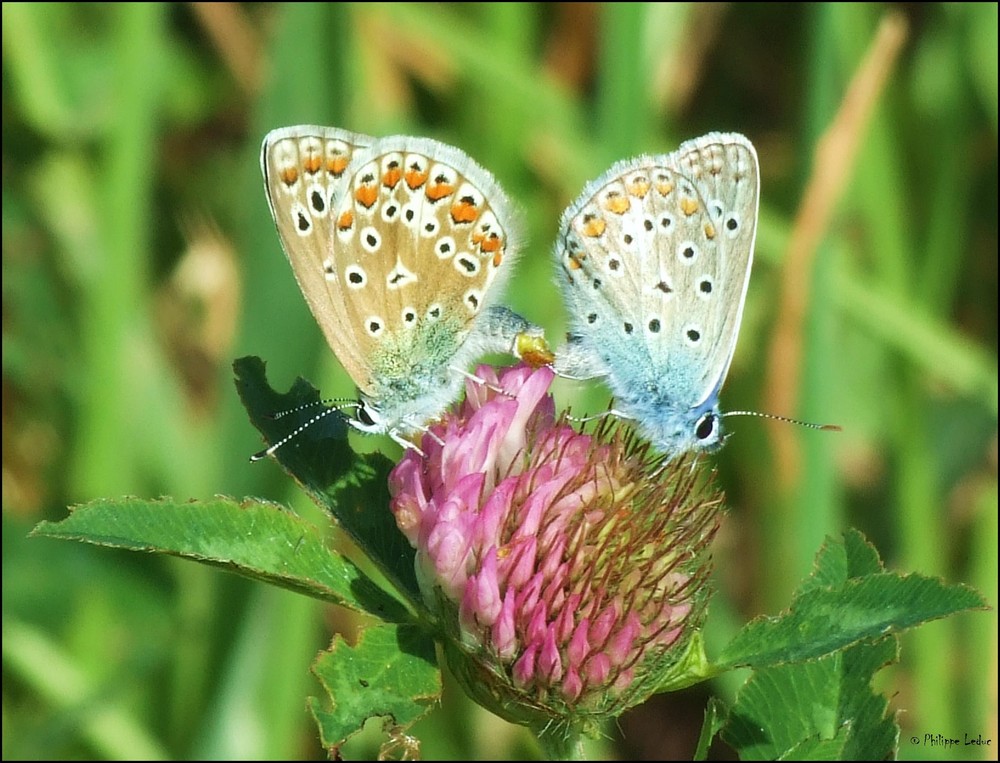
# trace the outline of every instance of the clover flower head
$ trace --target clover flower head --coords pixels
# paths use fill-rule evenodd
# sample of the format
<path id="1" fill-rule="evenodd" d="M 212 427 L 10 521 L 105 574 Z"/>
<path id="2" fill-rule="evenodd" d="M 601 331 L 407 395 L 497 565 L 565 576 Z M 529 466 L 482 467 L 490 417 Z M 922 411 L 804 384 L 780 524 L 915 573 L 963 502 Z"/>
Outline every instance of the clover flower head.
<path id="1" fill-rule="evenodd" d="M 703 617 L 709 567 L 706 550 L 717 528 L 721 499 L 687 459 L 664 463 L 609 416 L 590 435 L 577 432 L 564 418 L 557 418 L 549 390 L 553 371 L 520 365 L 499 373 L 484 365 L 476 373 L 485 383 L 469 381 L 465 401 L 429 430 L 417 451 L 408 451 L 390 476 L 391 506 L 398 525 L 416 550 L 417 577 L 426 603 L 445 635 L 445 651 L 455 674 L 478 701 L 508 719 L 529 724 L 580 721 L 619 713 L 662 687 L 665 673 L 676 669 Z"/>

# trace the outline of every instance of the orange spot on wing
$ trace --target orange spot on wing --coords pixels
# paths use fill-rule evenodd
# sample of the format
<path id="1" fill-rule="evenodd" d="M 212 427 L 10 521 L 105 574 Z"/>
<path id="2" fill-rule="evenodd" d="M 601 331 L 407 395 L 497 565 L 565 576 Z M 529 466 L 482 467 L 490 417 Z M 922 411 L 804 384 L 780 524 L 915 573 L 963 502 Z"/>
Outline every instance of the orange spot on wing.
<path id="1" fill-rule="evenodd" d="M 693 198 L 683 198 L 680 202 L 680 206 L 681 210 L 686 216 L 690 216 L 697 212 L 699 207 L 699 204 L 697 200 Z"/>
<path id="2" fill-rule="evenodd" d="M 675 184 L 670 180 L 662 179 L 655 184 L 657 191 L 664 196 L 668 196 L 673 191 Z"/>
<path id="3" fill-rule="evenodd" d="M 455 223 L 469 223 L 473 222 L 478 218 L 477 209 L 473 204 L 463 200 L 460 200 L 451 206 L 451 217 Z M 473 239 L 473 243 L 479 243 L 474 234 Z"/>
<path id="4" fill-rule="evenodd" d="M 612 192 L 606 197 L 603 204 L 604 209 L 612 213 L 622 215 L 628 211 L 630 204 L 629 199 L 616 192 Z"/>
<path id="5" fill-rule="evenodd" d="M 606 224 L 604 220 L 600 218 L 595 217 L 586 221 L 583 227 L 583 234 L 588 237 L 598 237 L 602 235 L 606 229 Z"/>
<path id="6" fill-rule="evenodd" d="M 362 185 L 356 189 L 354 196 L 361 205 L 367 209 L 371 208 L 375 203 L 378 197 L 378 189 L 373 185 Z"/>
<path id="7" fill-rule="evenodd" d="M 412 191 L 422 186 L 427 180 L 430 174 L 426 171 L 420 171 L 416 169 L 410 169 L 405 174 L 405 179 L 407 184 Z"/>
<path id="8" fill-rule="evenodd" d="M 649 180 L 643 177 L 635 178 L 628 184 L 628 192 L 632 195 L 640 199 L 645 197 L 651 186 Z"/>
<path id="9" fill-rule="evenodd" d="M 492 253 L 499 251 L 503 245 L 502 239 L 495 233 L 491 233 L 481 245 L 480 247 L 483 252 Z"/>
<path id="10" fill-rule="evenodd" d="M 402 177 L 402 170 L 397 166 L 392 166 L 386 170 L 382 177 L 382 185 L 390 189 L 395 187 L 399 182 Z"/>
<path id="11" fill-rule="evenodd" d="M 715 239 L 716 232 L 713 223 L 705 223 L 704 229 L 706 237 L 709 239 Z"/>
<path id="12" fill-rule="evenodd" d="M 287 186 L 292 186 L 297 182 L 299 175 L 298 170 L 294 167 L 288 167 L 281 170 L 279 174 L 280 180 Z"/>
<path id="13" fill-rule="evenodd" d="M 349 230 L 353 224 L 353 214 L 349 209 L 341 214 L 337 221 L 337 225 L 340 230 Z"/>
<path id="14" fill-rule="evenodd" d="M 426 190 L 426 195 L 431 201 L 435 202 L 450 195 L 454 192 L 454 186 L 447 183 L 436 183 L 436 184 L 428 186 Z"/>
<path id="15" fill-rule="evenodd" d="M 327 158 L 327 171 L 338 178 L 344 172 L 349 162 L 347 155 L 336 155 Z"/>
<path id="16" fill-rule="evenodd" d="M 305 156 L 302 163 L 303 165 L 303 169 L 309 174 L 314 174 L 320 170 L 322 166 L 322 158 L 317 154 Z"/>

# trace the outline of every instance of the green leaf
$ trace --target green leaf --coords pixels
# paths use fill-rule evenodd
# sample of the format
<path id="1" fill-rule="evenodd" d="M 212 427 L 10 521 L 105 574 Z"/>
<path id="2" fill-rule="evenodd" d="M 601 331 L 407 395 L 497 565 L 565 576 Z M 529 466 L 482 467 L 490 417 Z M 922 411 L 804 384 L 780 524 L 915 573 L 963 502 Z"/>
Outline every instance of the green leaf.
<path id="1" fill-rule="evenodd" d="M 884 572 L 884 567 L 876 549 L 856 529 L 848 529 L 844 534 L 843 542 L 828 538 L 816 556 L 813 572 L 797 589 L 796 598 L 811 590 L 829 587 L 838 587 L 848 580 L 866 575 Z"/>
<path id="2" fill-rule="evenodd" d="M 864 640 L 876 640 L 890 633 L 897 633 L 925 622 L 970 609 L 986 608 L 986 603 L 979 593 L 965 585 L 949 585 L 940 580 L 915 574 L 900 576 L 893 573 L 877 572 L 881 565 L 870 546 L 856 532 L 849 532 L 842 543 L 830 540 L 818 555 L 814 573 L 803 585 L 788 612 L 779 616 L 758 618 L 743 628 L 724 650 L 716 665 L 719 670 L 740 666 L 761 667 L 817 658 Z"/>
<path id="3" fill-rule="evenodd" d="M 39 522 L 31 535 L 78 540 L 104 546 L 170 554 L 222 567 L 254 579 L 261 580 L 390 621 L 403 622 L 410 618 L 400 603 L 377 586 L 350 561 L 330 550 L 318 529 L 279 505 L 250 498 L 241 502 L 219 496 L 213 500 L 180 502 L 167 499 L 152 501 L 134 498 L 101 499 L 73 508 L 69 516 L 60 522 Z"/>
<path id="4" fill-rule="evenodd" d="M 710 697 L 706 707 L 704 719 L 693 758 L 694 762 L 707 760 L 708 752 L 712 741 L 722 728 L 727 717 L 727 709 L 724 703 L 716 697 Z"/>
<path id="5" fill-rule="evenodd" d="M 828 739 L 815 736 L 803 740 L 782 754 L 777 760 L 821 761 L 826 760 L 854 760 L 858 758 L 845 757 L 845 751 L 850 725 L 846 724 L 837 731 L 836 735 Z"/>
<path id="6" fill-rule="evenodd" d="M 237 391 L 254 427 L 260 431 L 269 445 L 288 439 L 273 454 L 280 465 L 308 489 L 323 490 L 336 484 L 355 468 L 358 459 L 349 447 L 347 418 L 338 410 L 327 408 L 321 404 L 318 390 L 302 378 L 297 378 L 288 393 L 280 394 L 267 384 L 264 361 L 252 356 L 235 360 L 233 366 Z"/>
<path id="7" fill-rule="evenodd" d="M 414 571 L 414 551 L 397 527 L 389 508 L 388 475 L 394 465 L 381 454 L 358 455 L 351 450 L 347 438 L 348 426 L 342 412 L 332 411 L 278 448 L 273 455 L 282 468 L 300 484 L 314 502 L 329 512 L 354 542 L 414 606 L 421 609 L 422 603 Z M 276 392 L 266 383 L 264 362 L 257 357 L 244 357 L 234 362 L 237 389 L 254 425 L 270 444 L 279 442 L 307 421 L 327 409 L 321 408 L 319 391 L 300 377 L 286 395 Z M 302 409 L 299 414 L 274 419 L 274 413 Z"/>
<path id="8" fill-rule="evenodd" d="M 888 709 L 888 700 L 871 689 L 873 677 L 881 668 L 898 660 L 898 640 L 892 634 L 926 621 L 964 610 L 985 607 L 984 599 L 972 589 L 917 575 L 901 576 L 885 572 L 877 553 L 859 532 L 851 530 L 839 541 L 829 539 L 817 555 L 813 574 L 800 586 L 788 612 L 778 617 L 761 618 L 747 625 L 725 649 L 717 668 L 749 665 L 757 669 L 740 691 L 724 727 L 722 737 L 746 760 L 804 759 L 825 760 L 885 759 L 895 756 L 900 729 Z"/>
<path id="9" fill-rule="evenodd" d="M 888 713 L 888 700 L 872 692 L 871 681 L 877 671 L 897 658 L 898 644 L 894 636 L 873 644 L 861 644 L 817 661 L 763 669 L 755 672 L 740 691 L 723 733 L 723 739 L 737 751 L 742 760 L 848 760 L 885 759 L 894 757 L 899 730 L 894 717 Z"/>
<path id="10" fill-rule="evenodd" d="M 317 698 L 310 698 L 309 705 L 320 729 L 322 742 L 334 758 L 338 747 L 351 736 L 361 730 L 367 720 L 374 717 L 391 717 L 396 737 L 429 711 L 441 696 L 441 675 L 436 662 L 434 641 L 425 633 L 414 626 L 386 624 L 367 628 L 361 632 L 355 646 L 350 646 L 340 635 L 335 636 L 331 649 L 321 655 L 313 669 L 328 694 L 329 709 Z"/>

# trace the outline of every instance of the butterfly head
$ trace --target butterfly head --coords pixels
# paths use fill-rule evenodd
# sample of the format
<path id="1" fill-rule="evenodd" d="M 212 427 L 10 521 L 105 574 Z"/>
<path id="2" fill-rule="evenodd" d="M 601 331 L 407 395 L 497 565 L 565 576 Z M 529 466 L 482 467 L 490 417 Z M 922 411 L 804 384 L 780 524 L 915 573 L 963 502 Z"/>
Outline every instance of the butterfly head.
<path id="1" fill-rule="evenodd" d="M 692 431 L 693 437 L 690 449 L 694 450 L 698 449 L 711 452 L 717 450 L 723 445 L 725 438 L 721 415 L 716 404 L 711 410 L 703 411 L 695 420 Z"/>
<path id="2" fill-rule="evenodd" d="M 348 419 L 348 424 L 358 431 L 369 434 L 379 434 L 384 433 L 389 429 L 379 408 L 371 401 L 360 396 L 355 408 L 353 418 Z"/>
<path id="3" fill-rule="evenodd" d="M 348 425 L 356 430 L 365 434 L 380 434 L 387 435 L 405 450 L 412 449 L 422 453 L 420 449 L 411 438 L 414 433 L 420 431 L 427 431 L 426 427 L 414 419 L 397 419 L 393 416 L 386 413 L 378 402 L 362 393 L 355 404 L 353 417 L 346 420 Z"/>
<path id="4" fill-rule="evenodd" d="M 698 406 L 684 410 L 678 410 L 669 406 L 661 406 L 655 411 L 651 411 L 634 420 L 637 427 L 646 439 L 650 440 L 656 450 L 670 457 L 678 456 L 689 452 L 714 452 L 721 448 L 726 438 L 723 422 L 723 415 L 720 411 L 717 397 L 713 397 Z"/>

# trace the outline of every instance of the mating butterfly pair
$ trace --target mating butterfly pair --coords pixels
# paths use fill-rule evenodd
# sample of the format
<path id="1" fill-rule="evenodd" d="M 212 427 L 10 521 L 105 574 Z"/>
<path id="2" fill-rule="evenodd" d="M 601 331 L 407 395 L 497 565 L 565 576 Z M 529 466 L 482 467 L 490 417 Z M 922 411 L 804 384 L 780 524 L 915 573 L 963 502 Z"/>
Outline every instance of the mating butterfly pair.
<path id="1" fill-rule="evenodd" d="M 481 354 L 504 351 L 538 364 L 552 362 L 540 328 L 498 303 L 516 258 L 518 235 L 513 207 L 492 175 L 459 150 L 431 139 L 399 136 L 378 139 L 329 127 L 295 126 L 274 130 L 265 137 L 261 159 L 269 206 L 298 283 L 331 348 L 358 387 L 360 400 L 351 424 L 362 431 L 387 433 L 402 444 L 459 396 L 467 366 Z M 723 440 L 718 398 L 734 352 L 751 267 L 757 216 L 759 178 L 755 149 L 742 135 L 712 133 L 685 143 L 673 153 L 622 161 L 589 185 L 563 215 L 554 255 L 571 326 L 566 344 L 555 353 L 555 371 L 574 378 L 603 378 L 616 396 L 615 414 L 628 419 L 665 455 L 717 447 Z"/>

